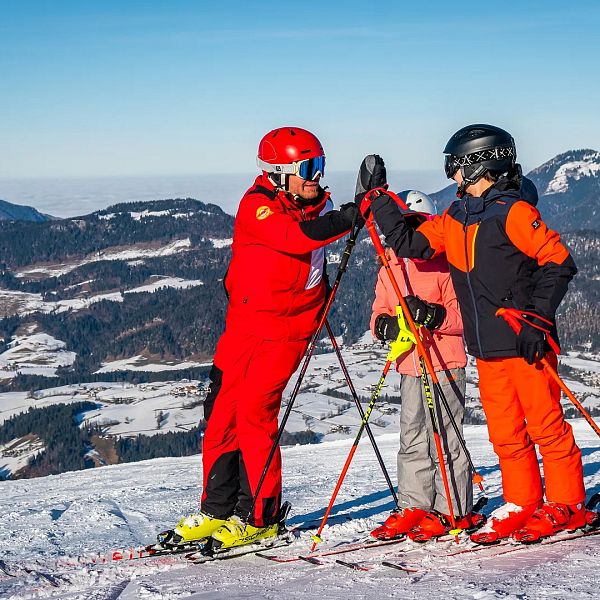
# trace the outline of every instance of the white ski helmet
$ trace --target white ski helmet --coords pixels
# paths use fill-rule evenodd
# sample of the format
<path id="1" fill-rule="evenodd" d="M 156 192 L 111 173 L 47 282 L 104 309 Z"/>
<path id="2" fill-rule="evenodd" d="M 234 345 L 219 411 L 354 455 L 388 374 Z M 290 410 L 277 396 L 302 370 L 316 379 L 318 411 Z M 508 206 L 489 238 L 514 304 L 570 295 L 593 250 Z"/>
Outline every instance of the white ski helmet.
<path id="1" fill-rule="evenodd" d="M 399 196 L 403 199 L 406 204 L 411 211 L 421 213 L 433 215 L 437 214 L 437 209 L 433 200 L 428 196 L 422 192 L 417 190 L 408 190 L 400 192 Z"/>

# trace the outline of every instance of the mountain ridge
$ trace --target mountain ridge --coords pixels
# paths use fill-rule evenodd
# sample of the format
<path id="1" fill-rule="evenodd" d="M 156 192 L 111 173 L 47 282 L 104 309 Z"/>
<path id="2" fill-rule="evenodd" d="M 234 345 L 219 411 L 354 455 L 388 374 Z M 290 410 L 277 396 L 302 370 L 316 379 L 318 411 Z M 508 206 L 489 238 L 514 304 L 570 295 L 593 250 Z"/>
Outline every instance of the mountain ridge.
<path id="1" fill-rule="evenodd" d="M 19 221 L 44 222 L 55 218 L 45 214 L 30 206 L 16 204 L 0 199 L 0 220 Z"/>

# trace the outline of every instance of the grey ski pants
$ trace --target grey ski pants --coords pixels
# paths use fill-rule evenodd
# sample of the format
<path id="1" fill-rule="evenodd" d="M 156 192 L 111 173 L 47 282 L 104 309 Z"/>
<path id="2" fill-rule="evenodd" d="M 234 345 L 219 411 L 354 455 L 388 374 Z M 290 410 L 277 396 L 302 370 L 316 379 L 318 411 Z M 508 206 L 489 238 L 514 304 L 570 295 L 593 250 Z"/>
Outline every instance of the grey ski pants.
<path id="1" fill-rule="evenodd" d="M 403 375 L 401 380 L 400 447 L 397 459 L 398 466 L 399 502 L 400 507 L 416 507 L 428 510 L 433 509 L 445 514 L 449 513 L 448 506 L 435 445 L 429 412 L 421 379 L 417 377 Z M 438 402 L 436 409 L 437 420 L 455 515 L 459 517 L 471 512 L 473 501 L 472 475 L 470 467 L 446 412 L 442 404 Z M 455 420 L 461 431 L 464 415 L 466 381 L 464 368 L 448 370 L 436 373 Z"/>

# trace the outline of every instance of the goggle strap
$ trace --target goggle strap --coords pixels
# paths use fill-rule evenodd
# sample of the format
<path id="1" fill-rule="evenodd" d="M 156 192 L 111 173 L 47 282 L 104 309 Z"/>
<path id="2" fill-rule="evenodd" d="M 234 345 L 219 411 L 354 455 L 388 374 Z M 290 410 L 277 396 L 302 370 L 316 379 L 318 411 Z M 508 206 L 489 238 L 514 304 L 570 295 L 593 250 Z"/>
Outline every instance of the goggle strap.
<path id="1" fill-rule="evenodd" d="M 262 170 L 268 173 L 283 174 L 289 174 L 293 175 L 296 174 L 296 167 L 294 163 L 288 164 L 274 164 L 268 163 L 264 161 L 257 157 L 257 166 Z"/>

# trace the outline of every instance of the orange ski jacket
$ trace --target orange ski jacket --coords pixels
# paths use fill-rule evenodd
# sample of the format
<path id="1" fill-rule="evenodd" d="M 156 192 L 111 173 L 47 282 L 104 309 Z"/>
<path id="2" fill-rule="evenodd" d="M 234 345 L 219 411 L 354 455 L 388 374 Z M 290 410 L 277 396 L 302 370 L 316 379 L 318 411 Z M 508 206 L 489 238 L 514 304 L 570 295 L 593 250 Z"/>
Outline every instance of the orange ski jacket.
<path id="1" fill-rule="evenodd" d="M 479 358 L 516 357 L 516 335 L 505 321 L 495 316 L 497 309 L 503 307 L 527 308 L 551 320 L 567 290 L 568 283 L 578 270 L 567 248 L 561 243 L 559 234 L 548 228 L 542 220 L 537 209 L 522 199 L 519 190 L 491 187 L 483 197 L 466 196 L 452 203 L 443 214 L 421 224 L 415 229 L 409 228 L 398 207 L 388 196 L 381 196 L 373 201 L 372 208 L 375 219 L 385 236 L 387 242 L 400 257 L 430 258 L 445 252 L 463 319 L 465 339 L 469 353 Z M 552 335 L 556 338 L 555 327 Z"/>

